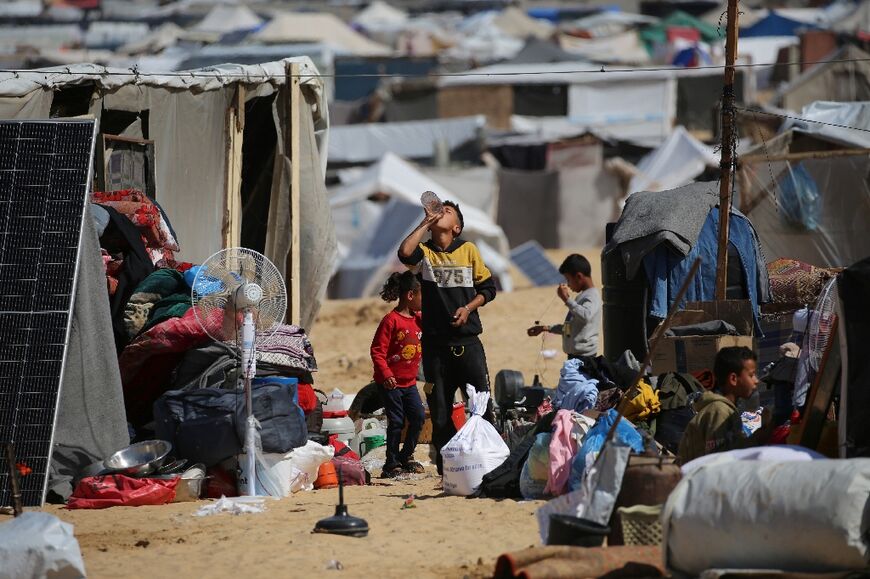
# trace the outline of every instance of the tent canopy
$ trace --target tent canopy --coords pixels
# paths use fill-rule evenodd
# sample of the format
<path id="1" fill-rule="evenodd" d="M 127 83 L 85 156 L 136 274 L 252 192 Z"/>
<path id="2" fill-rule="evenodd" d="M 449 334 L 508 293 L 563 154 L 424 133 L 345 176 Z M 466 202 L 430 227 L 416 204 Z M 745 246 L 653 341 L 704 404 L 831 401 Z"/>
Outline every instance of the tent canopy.
<path id="1" fill-rule="evenodd" d="M 792 36 L 796 35 L 801 29 L 814 29 L 818 27 L 813 24 L 785 17 L 776 11 L 771 11 L 766 17 L 760 19 L 750 26 L 741 29 L 740 33 L 741 37 L 747 37 Z"/>
<path id="2" fill-rule="evenodd" d="M 702 41 L 712 43 L 722 39 L 716 26 L 698 19 L 684 12 L 678 10 L 657 24 L 651 26 L 640 32 L 641 38 L 646 45 L 648 50 L 652 51 L 656 45 L 667 43 L 667 33 L 668 29 L 673 27 L 686 28 L 692 28 L 698 30 Z"/>
<path id="3" fill-rule="evenodd" d="M 263 24 L 263 20 L 246 5 L 230 5 L 218 4 L 204 18 L 191 29 L 196 32 L 221 34 L 227 34 L 232 32 L 254 30 Z"/>
<path id="4" fill-rule="evenodd" d="M 641 191 L 658 191 L 672 189 L 691 183 L 709 167 L 718 166 L 718 158 L 712 147 L 706 145 L 694 137 L 683 126 L 678 126 L 671 135 L 656 149 L 644 157 L 637 165 L 638 173 L 630 181 L 629 194 Z"/>
<path id="5" fill-rule="evenodd" d="M 372 41 L 354 30 L 333 14 L 326 13 L 280 12 L 260 30 L 251 36 L 252 41 L 266 43 L 324 43 L 336 46 L 352 54 L 359 56 L 387 56 L 392 54 L 392 50 L 388 47 Z"/>
<path id="6" fill-rule="evenodd" d="M 353 18 L 353 24 L 367 30 L 379 30 L 402 27 L 408 20 L 408 15 L 405 11 L 395 7 L 382 0 L 375 0 Z"/>
<path id="7" fill-rule="evenodd" d="M 870 101 L 848 103 L 817 101 L 808 106 L 803 108 L 799 116 L 804 120 L 786 119 L 780 131 L 792 130 L 803 133 L 850 148 L 870 148 Z"/>

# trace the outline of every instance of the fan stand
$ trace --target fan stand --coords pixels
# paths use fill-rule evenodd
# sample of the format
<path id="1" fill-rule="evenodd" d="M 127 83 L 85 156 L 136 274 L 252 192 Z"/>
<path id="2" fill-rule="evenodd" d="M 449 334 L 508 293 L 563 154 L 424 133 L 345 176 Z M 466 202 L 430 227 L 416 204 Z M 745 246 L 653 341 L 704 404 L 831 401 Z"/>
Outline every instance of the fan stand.
<path id="1" fill-rule="evenodd" d="M 257 496 L 256 487 L 256 465 L 258 425 L 253 413 L 252 390 L 252 380 L 256 373 L 256 357 L 255 342 L 256 330 L 252 308 L 245 308 L 243 315 L 243 320 L 241 332 L 242 337 L 241 341 L 242 347 L 241 351 L 242 373 L 239 384 L 244 388 L 246 401 L 246 425 L 245 448 L 247 471 L 247 487 L 244 492 L 246 496 Z"/>
<path id="2" fill-rule="evenodd" d="M 347 506 L 344 502 L 342 470 L 340 465 L 338 468 L 339 496 L 339 503 L 336 507 L 334 515 L 320 520 L 316 524 L 314 532 L 356 537 L 363 537 L 367 536 L 369 529 L 368 523 L 363 519 L 349 515 Z"/>

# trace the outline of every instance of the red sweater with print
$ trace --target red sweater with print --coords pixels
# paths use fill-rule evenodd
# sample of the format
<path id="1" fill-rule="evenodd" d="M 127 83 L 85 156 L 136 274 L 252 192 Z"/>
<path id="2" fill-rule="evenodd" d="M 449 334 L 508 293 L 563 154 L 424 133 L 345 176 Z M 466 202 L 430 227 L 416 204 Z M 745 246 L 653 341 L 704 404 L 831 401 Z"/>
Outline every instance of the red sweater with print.
<path id="1" fill-rule="evenodd" d="M 390 377 L 395 378 L 398 387 L 408 387 L 415 386 L 421 355 L 421 316 L 419 312 L 412 317 L 407 317 L 393 310 L 386 315 L 381 322 L 375 334 L 371 347 L 371 356 L 374 367 L 374 381 L 381 385 Z"/>

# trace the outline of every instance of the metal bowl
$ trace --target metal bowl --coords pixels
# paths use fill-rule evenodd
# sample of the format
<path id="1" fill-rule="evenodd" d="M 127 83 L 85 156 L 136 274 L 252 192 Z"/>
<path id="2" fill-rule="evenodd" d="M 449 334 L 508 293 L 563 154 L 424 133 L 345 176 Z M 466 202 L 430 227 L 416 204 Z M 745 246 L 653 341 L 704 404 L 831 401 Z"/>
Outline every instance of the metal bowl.
<path id="1" fill-rule="evenodd" d="M 112 472 L 133 476 L 144 476 L 154 471 L 162 465 L 173 448 L 170 442 L 159 440 L 153 440 L 136 443 L 115 453 L 104 461 L 106 469 Z"/>

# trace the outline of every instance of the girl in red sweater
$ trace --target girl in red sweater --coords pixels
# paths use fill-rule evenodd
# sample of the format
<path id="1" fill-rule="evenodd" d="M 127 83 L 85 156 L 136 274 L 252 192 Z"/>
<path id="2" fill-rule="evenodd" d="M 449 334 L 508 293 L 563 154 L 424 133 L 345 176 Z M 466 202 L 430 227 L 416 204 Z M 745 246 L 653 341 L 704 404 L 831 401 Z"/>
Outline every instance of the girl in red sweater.
<path id="1" fill-rule="evenodd" d="M 374 367 L 374 381 L 380 385 L 388 423 L 386 446 L 386 460 L 382 474 L 382 478 L 393 478 L 406 472 L 423 473 L 423 466 L 413 460 L 413 454 L 426 416 L 416 384 L 421 355 L 421 290 L 419 280 L 410 271 L 391 274 L 380 293 L 383 300 L 390 302 L 398 300 L 398 305 L 383 318 L 375 334 L 371 347 L 371 356 Z M 407 418 L 408 426 L 404 444 L 400 450 L 401 434 Z"/>

